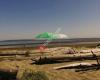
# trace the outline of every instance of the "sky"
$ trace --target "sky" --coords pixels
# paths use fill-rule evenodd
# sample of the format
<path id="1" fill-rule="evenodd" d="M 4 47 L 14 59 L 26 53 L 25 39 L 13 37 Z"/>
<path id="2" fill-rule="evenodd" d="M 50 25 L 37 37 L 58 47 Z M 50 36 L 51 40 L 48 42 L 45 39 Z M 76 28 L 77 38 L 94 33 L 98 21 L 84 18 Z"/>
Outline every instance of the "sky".
<path id="1" fill-rule="evenodd" d="M 35 35 L 40 33 L 47 32 L 54 32 L 58 29 L 56 28 L 61 28 L 60 34 L 61 33 L 65 34 L 69 36 L 69 38 L 90 37 L 100 37 L 100 0 L 0 0 L 0 40 L 17 39 L 33 39 Z"/>

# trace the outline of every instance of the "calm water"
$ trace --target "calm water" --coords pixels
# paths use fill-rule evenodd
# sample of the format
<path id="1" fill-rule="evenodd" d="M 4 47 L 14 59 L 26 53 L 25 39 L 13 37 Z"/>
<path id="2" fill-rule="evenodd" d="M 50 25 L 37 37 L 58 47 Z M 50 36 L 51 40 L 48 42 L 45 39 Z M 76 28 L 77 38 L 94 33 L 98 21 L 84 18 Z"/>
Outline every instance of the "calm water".
<path id="1" fill-rule="evenodd" d="M 0 45 L 13 45 L 16 44 L 14 45 L 19 44 L 33 44 L 42 43 L 46 41 L 47 40 L 35 40 L 29 39 L 27 40 L 10 40 L 0 41 Z M 59 42 L 62 43 L 60 42 L 64 43 L 62 42 L 70 43 L 83 42 L 100 42 L 100 38 L 74 38 L 72 39 L 61 39 L 51 40 L 54 42 Z"/>

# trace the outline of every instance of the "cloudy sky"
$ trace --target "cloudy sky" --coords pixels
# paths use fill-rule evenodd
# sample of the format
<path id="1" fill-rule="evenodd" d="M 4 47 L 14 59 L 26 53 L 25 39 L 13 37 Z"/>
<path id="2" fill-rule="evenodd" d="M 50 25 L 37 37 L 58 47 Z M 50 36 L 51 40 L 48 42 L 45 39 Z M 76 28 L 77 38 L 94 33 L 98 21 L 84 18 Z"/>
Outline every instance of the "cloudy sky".
<path id="1" fill-rule="evenodd" d="M 61 27 L 61 33 L 67 34 L 70 38 L 83 37 L 100 37 L 100 0 L 0 0 L 0 40 L 11 39 L 30 39 L 34 38 L 34 35 L 44 32 L 55 32 L 57 28 Z"/>

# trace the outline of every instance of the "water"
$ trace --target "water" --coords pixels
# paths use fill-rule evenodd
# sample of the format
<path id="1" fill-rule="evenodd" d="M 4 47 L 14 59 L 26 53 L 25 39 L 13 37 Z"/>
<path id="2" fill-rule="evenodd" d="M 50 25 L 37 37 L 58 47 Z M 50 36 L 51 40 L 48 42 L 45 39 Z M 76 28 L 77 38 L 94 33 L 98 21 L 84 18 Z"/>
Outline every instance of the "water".
<path id="1" fill-rule="evenodd" d="M 45 42 L 47 40 L 34 40 L 30 39 L 27 39 L 23 40 L 8 40 L 0 41 L 0 46 L 9 45 L 20 45 L 23 44 L 21 45 L 32 44 L 41 44 Z M 51 41 L 51 42 L 58 43 L 71 43 L 84 42 L 96 42 L 100 43 L 100 38 L 75 38 L 71 39 L 56 39 Z"/>

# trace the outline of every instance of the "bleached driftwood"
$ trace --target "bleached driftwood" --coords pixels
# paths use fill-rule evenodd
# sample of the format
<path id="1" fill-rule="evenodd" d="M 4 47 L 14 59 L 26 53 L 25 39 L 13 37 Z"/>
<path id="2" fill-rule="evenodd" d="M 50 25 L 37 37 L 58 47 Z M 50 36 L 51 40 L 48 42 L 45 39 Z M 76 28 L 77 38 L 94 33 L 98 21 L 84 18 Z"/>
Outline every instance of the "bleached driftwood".
<path id="1" fill-rule="evenodd" d="M 61 66 L 56 67 L 52 68 L 57 70 L 58 69 L 68 68 L 72 68 L 80 66 L 91 66 L 93 64 L 87 63 L 74 63 L 72 64 Z"/>
<path id="2" fill-rule="evenodd" d="M 94 48 L 96 49 L 91 49 L 81 50 L 80 53 L 91 53 L 92 50 L 95 54 L 96 53 L 100 52 L 100 49 L 98 48 Z"/>

